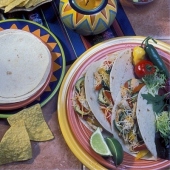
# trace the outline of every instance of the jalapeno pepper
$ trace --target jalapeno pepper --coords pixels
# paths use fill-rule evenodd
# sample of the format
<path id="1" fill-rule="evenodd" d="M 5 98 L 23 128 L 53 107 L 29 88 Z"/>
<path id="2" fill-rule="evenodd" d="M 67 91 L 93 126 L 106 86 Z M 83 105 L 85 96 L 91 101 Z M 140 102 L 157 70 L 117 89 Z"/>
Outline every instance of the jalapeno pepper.
<path id="1" fill-rule="evenodd" d="M 170 74 L 164 63 L 162 59 L 153 45 L 149 44 L 148 42 L 150 39 L 156 43 L 158 43 L 151 37 L 147 37 L 142 43 L 142 47 L 144 44 L 144 48 L 146 52 L 146 53 L 151 61 L 152 61 L 154 65 L 158 67 L 167 77 L 170 77 Z"/>

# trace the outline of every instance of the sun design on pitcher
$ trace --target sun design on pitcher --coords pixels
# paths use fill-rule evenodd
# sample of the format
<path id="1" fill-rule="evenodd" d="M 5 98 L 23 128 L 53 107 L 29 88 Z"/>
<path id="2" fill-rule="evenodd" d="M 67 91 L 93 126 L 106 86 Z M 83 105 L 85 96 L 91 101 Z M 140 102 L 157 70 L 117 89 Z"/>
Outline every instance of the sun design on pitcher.
<path id="1" fill-rule="evenodd" d="M 85 22 L 87 26 L 88 24 L 89 29 L 92 30 L 98 29 L 98 28 L 102 22 L 105 25 L 110 25 L 111 23 L 111 18 L 115 15 L 116 15 L 117 10 L 116 8 L 116 4 L 114 0 L 108 0 L 108 4 L 106 6 L 101 12 L 97 13 L 97 15 L 85 15 L 75 11 L 70 5 L 70 4 L 65 2 L 68 0 L 62 0 L 60 1 L 61 7 L 60 6 L 61 15 L 62 19 L 67 23 L 70 23 L 67 21 L 71 21 L 71 24 L 68 26 L 73 29 L 74 29 L 77 27 L 81 27 L 82 24 L 83 26 Z"/>
<path id="2" fill-rule="evenodd" d="M 41 36 L 41 30 L 39 29 L 37 29 L 32 32 L 30 30 L 29 26 L 27 25 L 25 26 L 24 26 L 21 30 L 29 32 L 33 34 L 40 39 L 41 39 L 41 41 L 45 43 L 45 44 L 49 50 L 51 54 L 52 58 L 53 66 L 52 65 L 53 69 L 53 73 L 51 77 L 50 82 L 49 84 L 53 82 L 56 82 L 57 80 L 56 76 L 54 75 L 54 71 L 55 72 L 60 69 L 61 69 L 61 66 L 54 61 L 59 58 L 61 55 L 61 53 L 53 52 L 54 48 L 58 45 L 57 44 L 56 42 L 48 42 L 50 35 L 51 34 L 46 34 Z M 8 29 L 19 29 L 16 24 L 12 24 L 10 28 Z M 51 89 L 49 85 L 48 85 L 44 92 L 51 92 Z M 4 30 L 6 29 L 4 29 L 0 27 L 0 31 Z M 40 100 L 40 96 L 37 100 L 39 101 Z"/>

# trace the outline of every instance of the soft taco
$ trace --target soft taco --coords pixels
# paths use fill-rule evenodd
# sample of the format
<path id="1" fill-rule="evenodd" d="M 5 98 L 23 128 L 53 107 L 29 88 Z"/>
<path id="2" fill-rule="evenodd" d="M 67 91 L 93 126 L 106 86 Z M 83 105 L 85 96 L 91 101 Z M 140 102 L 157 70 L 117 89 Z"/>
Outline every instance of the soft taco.
<path id="1" fill-rule="evenodd" d="M 117 57 L 124 53 L 122 52 L 124 51 L 119 51 L 119 52 L 108 54 L 105 58 L 92 63 L 86 68 L 82 74 L 78 79 L 75 84 L 75 87 L 73 93 L 73 103 L 74 111 L 79 114 L 79 118 L 86 126 L 88 128 L 92 131 L 96 130 L 97 127 L 107 126 L 106 129 L 111 132 L 110 123 L 108 127 L 106 123 L 106 117 L 104 121 L 99 123 L 100 119 L 95 113 L 97 111 L 95 107 L 92 106 L 93 104 L 97 106 L 99 111 L 102 116 L 103 114 L 101 109 L 105 110 L 107 109 L 106 108 L 103 104 L 102 108 L 98 107 L 98 102 L 95 102 L 91 105 L 89 98 L 90 96 L 88 95 L 92 92 L 94 96 L 96 92 L 94 89 L 98 90 L 101 89 L 102 85 L 101 84 L 101 79 L 99 75 L 99 79 L 97 80 L 96 81 L 97 77 L 96 69 L 100 67 L 101 74 L 103 74 L 103 81 L 102 79 L 103 85 L 107 90 L 102 89 L 100 92 L 106 91 L 105 92 L 105 94 L 110 97 L 109 98 L 108 102 L 112 102 L 110 92 L 108 88 L 109 88 L 110 81 L 109 74 L 115 61 Z M 107 114 L 111 113 L 111 111 L 112 107 L 106 110 L 109 112 L 105 113 Z M 93 84 L 93 83 L 95 79 L 96 83 L 97 84 Z M 95 96 L 96 101 L 97 100 L 97 96 Z M 89 82 L 90 80 L 90 84 L 88 84 Z M 109 119 L 111 118 L 109 115 Z"/>
<path id="2" fill-rule="evenodd" d="M 86 98 L 85 89 L 85 72 L 83 75 L 79 77 L 79 78 L 76 82 L 73 93 L 73 107 L 75 112 L 77 113 L 80 120 L 89 130 L 93 131 L 97 129 L 97 127 L 100 127 L 100 125 L 92 112 L 89 106 Z"/>
<path id="3" fill-rule="evenodd" d="M 116 93 L 115 94 L 113 99 L 112 96 L 112 90 L 114 87 L 114 91 L 117 92 L 117 94 L 122 83 L 122 79 L 123 79 L 130 65 L 128 64 L 131 59 L 131 49 L 126 49 L 128 50 L 124 50 L 116 52 L 101 60 L 95 62 L 91 64 L 86 73 L 85 80 L 85 91 L 87 100 L 90 107 L 94 115 L 99 122 L 103 127 L 103 128 L 109 132 L 112 132 L 111 125 L 111 119 L 112 109 L 114 105 L 114 101 L 116 98 Z M 126 63 L 123 67 L 119 67 L 119 61 L 120 63 L 122 60 Z M 129 72 L 131 78 L 132 74 L 133 73 Z M 115 69 L 117 73 L 116 75 L 115 73 Z M 114 78 L 113 76 L 114 73 Z"/>
<path id="4" fill-rule="evenodd" d="M 151 104 L 147 103 L 147 101 L 143 99 L 142 94 L 147 94 L 148 92 L 148 91 L 145 85 L 139 92 L 138 97 L 137 107 L 136 111 L 137 121 L 140 128 L 140 133 L 142 134 L 143 140 L 148 149 L 155 158 L 157 157 L 157 153 L 156 149 L 155 138 L 156 128 L 155 124 L 156 120 L 155 118 L 155 114 L 154 112 Z M 147 126 L 147 131 L 146 129 Z"/>
<path id="5" fill-rule="evenodd" d="M 148 159 L 152 160 L 157 158 L 156 148 L 154 142 L 154 132 L 155 130 L 153 124 L 153 114 L 148 114 L 151 116 L 147 117 L 148 109 L 152 113 L 152 109 L 149 108 L 149 104 L 146 108 L 146 105 L 142 102 L 141 101 L 141 93 L 143 93 L 144 87 L 145 87 L 143 82 L 142 81 L 138 79 L 132 78 L 124 83 L 124 84 L 120 89 L 120 91 L 115 102 L 114 109 L 113 107 L 112 114 L 112 129 L 114 137 L 120 142 L 125 152 L 130 153 L 128 154 L 135 156 L 137 160 L 138 159 L 142 158 L 143 159 Z M 146 131 L 146 127 L 147 125 L 147 129 Z M 151 124 L 149 123 L 152 122 Z"/>

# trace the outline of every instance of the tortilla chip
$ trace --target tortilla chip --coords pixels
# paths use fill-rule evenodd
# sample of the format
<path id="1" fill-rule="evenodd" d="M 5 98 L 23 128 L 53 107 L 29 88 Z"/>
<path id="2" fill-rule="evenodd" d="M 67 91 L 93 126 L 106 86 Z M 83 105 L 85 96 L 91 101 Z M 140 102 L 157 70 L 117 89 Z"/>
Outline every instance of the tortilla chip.
<path id="1" fill-rule="evenodd" d="M 27 160 L 32 158 L 32 152 L 30 140 L 26 129 L 23 121 L 18 121 L 9 128 L 6 132 L 1 141 L 0 146 L 0 165 L 12 162 L 18 161 L 22 161 Z"/>
<path id="2" fill-rule="evenodd" d="M 33 7 L 33 5 L 35 1 L 36 0 L 30 0 L 26 3 L 28 4 L 25 4 L 25 8 L 30 8 L 32 5 Z"/>
<path id="3" fill-rule="evenodd" d="M 26 0 L 22 2 L 16 7 L 24 7 L 29 1 L 30 0 Z"/>
<path id="4" fill-rule="evenodd" d="M 48 126 L 45 121 L 42 113 L 41 106 L 38 104 L 35 105 L 29 108 L 23 110 L 7 118 L 8 121 L 11 126 L 19 120 L 23 120 L 25 124 L 30 140 L 37 141 L 46 141 L 54 138 L 54 137 Z"/>
<path id="5" fill-rule="evenodd" d="M 0 7 L 4 7 L 8 5 L 14 1 L 15 0 L 0 0 Z"/>
<path id="6" fill-rule="evenodd" d="M 33 6 L 35 6 L 44 1 L 46 0 L 36 0 L 33 4 Z"/>
<path id="7" fill-rule="evenodd" d="M 4 10 L 5 13 L 10 11 L 12 9 L 17 6 L 24 1 L 27 1 L 25 0 L 15 0 L 13 1 L 5 7 L 5 12 Z"/>

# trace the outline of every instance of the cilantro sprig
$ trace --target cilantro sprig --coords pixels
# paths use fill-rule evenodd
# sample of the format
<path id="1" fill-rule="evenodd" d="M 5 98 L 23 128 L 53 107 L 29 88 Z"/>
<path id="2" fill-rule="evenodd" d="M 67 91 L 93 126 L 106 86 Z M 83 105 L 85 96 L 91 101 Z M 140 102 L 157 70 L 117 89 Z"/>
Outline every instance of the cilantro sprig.
<path id="1" fill-rule="evenodd" d="M 153 111 L 158 114 L 162 112 L 167 105 L 168 107 L 168 104 L 165 99 L 166 99 L 166 96 L 170 93 L 167 93 L 163 95 L 162 96 L 158 95 L 153 96 L 153 95 L 149 93 L 147 94 L 142 94 L 140 95 L 144 98 L 143 99 L 147 100 L 147 104 L 152 104 Z"/>

